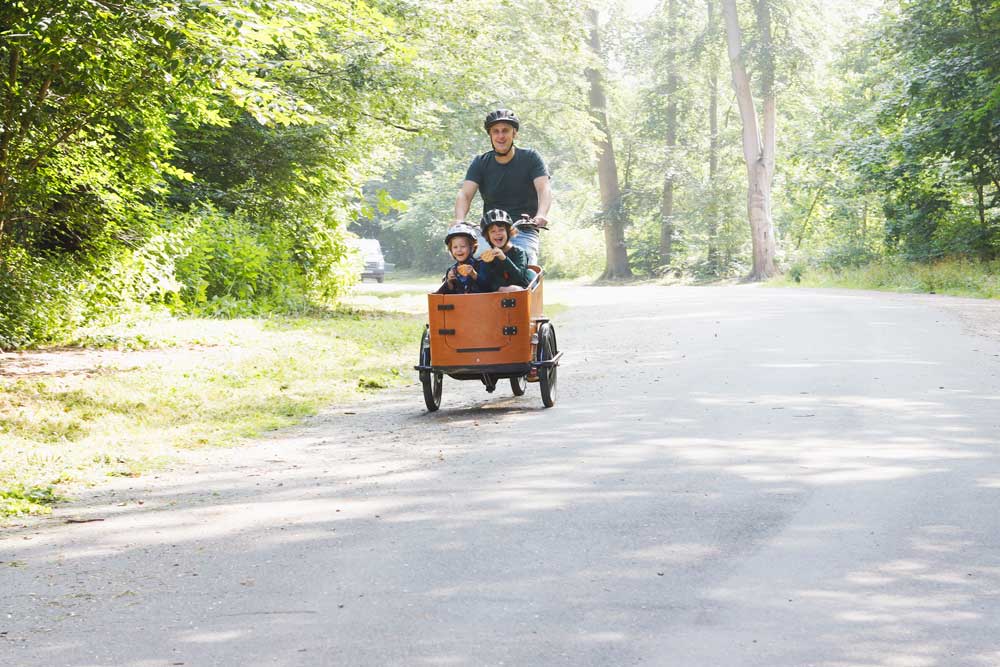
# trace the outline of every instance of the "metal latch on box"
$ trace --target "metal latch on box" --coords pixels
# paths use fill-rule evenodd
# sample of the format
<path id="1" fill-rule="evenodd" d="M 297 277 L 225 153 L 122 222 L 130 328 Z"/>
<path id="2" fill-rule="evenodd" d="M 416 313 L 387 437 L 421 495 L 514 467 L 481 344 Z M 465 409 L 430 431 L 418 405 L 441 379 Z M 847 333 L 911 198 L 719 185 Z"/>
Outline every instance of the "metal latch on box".
<path id="1" fill-rule="evenodd" d="M 511 308 L 515 308 L 517 302 L 516 298 L 507 298 L 501 300 L 501 307 L 507 309 Z"/>
<path id="2" fill-rule="evenodd" d="M 508 326 L 503 328 L 503 335 L 507 336 L 511 336 L 516 335 L 518 330 L 516 326 Z"/>

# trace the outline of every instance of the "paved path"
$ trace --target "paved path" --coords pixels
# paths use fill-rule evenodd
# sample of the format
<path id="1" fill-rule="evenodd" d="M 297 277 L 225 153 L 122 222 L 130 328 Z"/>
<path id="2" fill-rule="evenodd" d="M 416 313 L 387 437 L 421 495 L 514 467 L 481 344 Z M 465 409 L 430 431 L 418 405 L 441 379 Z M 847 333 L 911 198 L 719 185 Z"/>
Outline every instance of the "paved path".
<path id="1" fill-rule="evenodd" d="M 0 546 L 0 664 L 13 666 L 166 665 L 571 665 L 955 667 L 1000 665 L 1000 342 L 976 332 L 1000 331 L 1000 304 L 978 305 L 974 328 L 946 298 L 833 291 L 639 286 L 550 290 L 548 296 L 573 306 L 556 319 L 560 345 L 566 352 L 557 407 L 543 410 L 536 386 L 521 398 L 446 379 L 442 411 L 426 415 L 418 386 L 325 414 L 305 426 L 240 449 L 198 453 L 196 460 L 156 479 L 124 481 L 32 528 L 7 532 Z M 103 521 L 65 524 L 66 517 Z"/>

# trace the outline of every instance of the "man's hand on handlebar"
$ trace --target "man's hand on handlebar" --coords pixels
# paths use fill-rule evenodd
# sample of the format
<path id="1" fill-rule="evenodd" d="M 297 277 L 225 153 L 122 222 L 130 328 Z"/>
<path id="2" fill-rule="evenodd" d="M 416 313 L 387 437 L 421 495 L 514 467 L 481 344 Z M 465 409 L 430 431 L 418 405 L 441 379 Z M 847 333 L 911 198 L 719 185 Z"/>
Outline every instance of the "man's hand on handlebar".
<path id="1" fill-rule="evenodd" d="M 533 227 L 537 229 L 547 229 L 549 221 L 545 216 L 535 216 L 533 219 L 526 214 L 523 214 L 520 220 L 515 223 L 514 227 Z"/>

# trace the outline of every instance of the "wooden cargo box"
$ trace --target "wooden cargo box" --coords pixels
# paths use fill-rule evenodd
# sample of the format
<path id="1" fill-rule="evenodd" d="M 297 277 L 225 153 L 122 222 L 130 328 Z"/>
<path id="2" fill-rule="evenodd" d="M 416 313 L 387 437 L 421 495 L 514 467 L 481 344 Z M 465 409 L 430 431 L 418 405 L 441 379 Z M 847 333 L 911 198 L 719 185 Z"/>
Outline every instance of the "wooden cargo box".
<path id="1" fill-rule="evenodd" d="M 448 373 L 476 372 L 477 366 L 511 366 L 513 370 L 532 361 L 532 338 L 542 313 L 542 279 L 540 275 L 532 284 L 532 289 L 510 292 L 453 295 L 433 293 L 428 295 L 429 328 L 431 353 L 430 365 L 436 369 Z"/>

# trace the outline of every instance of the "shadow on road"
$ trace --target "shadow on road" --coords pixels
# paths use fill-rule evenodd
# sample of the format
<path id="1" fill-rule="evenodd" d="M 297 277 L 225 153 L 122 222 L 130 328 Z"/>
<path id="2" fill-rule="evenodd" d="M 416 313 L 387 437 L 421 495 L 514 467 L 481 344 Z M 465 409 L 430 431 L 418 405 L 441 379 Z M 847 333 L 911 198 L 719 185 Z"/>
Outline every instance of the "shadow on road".
<path id="1" fill-rule="evenodd" d="M 901 297 L 882 299 L 736 288 L 644 291 L 645 311 L 597 288 L 596 304 L 577 304 L 559 326 L 566 355 L 557 408 L 543 411 L 535 388 L 522 398 L 488 395 L 473 383 L 446 382 L 444 408 L 431 416 L 420 410 L 419 387 L 321 418 L 244 450 L 218 453 L 195 474 L 178 474 L 76 507 L 73 517 L 103 520 L 11 536 L 0 544 L 5 619 L 0 638 L 22 665 L 301 664 L 733 665 L 914 666 L 999 664 L 1000 518 L 995 510 L 1000 484 L 996 345 L 960 349 L 957 325 L 936 322 L 925 307 Z"/>

